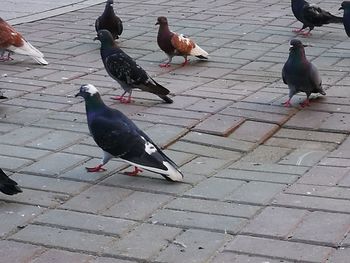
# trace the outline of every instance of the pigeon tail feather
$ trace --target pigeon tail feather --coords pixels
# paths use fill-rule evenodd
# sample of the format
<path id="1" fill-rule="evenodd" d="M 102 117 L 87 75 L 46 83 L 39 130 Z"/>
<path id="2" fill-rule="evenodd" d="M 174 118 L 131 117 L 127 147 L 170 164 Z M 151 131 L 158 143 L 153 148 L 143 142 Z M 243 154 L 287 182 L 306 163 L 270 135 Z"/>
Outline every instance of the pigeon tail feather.
<path id="1" fill-rule="evenodd" d="M 191 50 L 190 55 L 203 59 L 204 57 L 204 59 L 208 59 L 208 55 L 209 55 L 207 52 L 197 45 Z"/>
<path id="2" fill-rule="evenodd" d="M 0 190 L 1 192 L 8 195 L 12 195 L 22 192 L 22 190 L 16 185 L 10 184 L 6 184 L 2 186 L 1 185 Z"/>
<path id="3" fill-rule="evenodd" d="M 340 17 L 332 15 L 329 21 L 331 23 L 343 23 L 343 17 Z"/>
<path id="4" fill-rule="evenodd" d="M 11 48 L 11 52 L 12 51 L 18 54 L 27 55 L 31 57 L 40 64 L 46 65 L 49 63 L 43 58 L 44 56 L 42 52 L 41 52 L 28 42 L 24 40 L 23 42 L 23 46 L 19 47 Z"/>
<path id="5" fill-rule="evenodd" d="M 173 100 L 167 96 L 165 95 L 159 95 L 159 97 L 165 101 L 165 102 L 169 104 L 173 103 Z"/>

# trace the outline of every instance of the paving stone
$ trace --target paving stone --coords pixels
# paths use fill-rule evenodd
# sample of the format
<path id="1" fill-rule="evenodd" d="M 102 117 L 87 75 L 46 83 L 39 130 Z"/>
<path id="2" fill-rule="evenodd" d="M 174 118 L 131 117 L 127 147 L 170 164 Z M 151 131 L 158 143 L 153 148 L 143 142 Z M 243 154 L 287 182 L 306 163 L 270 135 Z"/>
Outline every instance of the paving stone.
<path id="1" fill-rule="evenodd" d="M 6 154 L 8 156 L 18 157 L 26 159 L 35 160 L 39 159 L 39 158 L 49 154 L 52 153 L 49 151 L 36 149 L 25 147 L 20 146 L 10 145 L 1 144 L 0 146 L 2 154 Z"/>
<path id="2" fill-rule="evenodd" d="M 311 196 L 326 197 L 330 198 L 343 199 L 350 199 L 350 192 L 348 188 L 332 186 L 332 187 L 328 186 L 308 185 L 298 184 L 294 184 L 284 192 L 292 194 L 297 194 Z"/>
<path id="3" fill-rule="evenodd" d="M 197 102 L 190 106 L 185 108 L 186 110 L 190 110 L 202 112 L 215 113 L 231 104 L 232 102 L 227 100 L 211 99 L 204 99 Z"/>
<path id="4" fill-rule="evenodd" d="M 26 159 L 18 158 L 14 157 L 0 156 L 0 166 L 2 169 L 15 170 L 16 170 L 24 166 L 31 164 L 33 161 Z"/>
<path id="5" fill-rule="evenodd" d="M 0 253 L 1 259 L 5 262 L 28 262 L 38 255 L 39 255 L 45 251 L 45 249 L 41 247 L 29 244 L 21 243 L 12 241 L 2 240 L 0 242 Z"/>
<path id="6" fill-rule="evenodd" d="M 328 258 L 327 263 L 339 263 L 346 262 L 348 260 L 350 253 L 350 249 L 348 248 L 342 248 L 342 247 L 338 249 Z"/>
<path id="7" fill-rule="evenodd" d="M 299 261 L 310 262 L 321 262 L 326 260 L 328 256 L 334 249 L 327 247 L 284 241 L 264 238 L 243 236 L 237 236 L 234 240 L 229 243 L 225 248 L 225 250 L 248 254 L 251 254 L 261 256 L 266 256 L 274 258 L 291 260 L 295 262 Z"/>
<path id="8" fill-rule="evenodd" d="M 171 200 L 171 197 L 169 196 L 158 194 L 139 192 L 135 192 L 130 195 L 124 198 L 123 200 L 109 208 L 108 210 L 104 211 L 104 215 L 110 216 L 130 219 L 135 220 L 142 220 L 146 219 L 157 209 L 161 207 L 165 204 Z"/>
<path id="9" fill-rule="evenodd" d="M 266 145 L 278 147 L 290 148 L 300 150 L 319 150 L 332 151 L 337 148 L 338 144 L 334 143 L 328 143 L 312 141 L 298 140 L 294 139 L 282 138 L 280 138 L 273 137 L 268 139 L 269 140 L 264 143 Z"/>
<path id="10" fill-rule="evenodd" d="M 299 177 L 296 175 L 289 174 L 283 173 L 265 172 L 259 171 L 250 171 L 234 169 L 221 169 L 216 175 L 215 173 L 215 177 L 240 180 L 247 181 L 260 181 L 267 182 L 284 183 L 289 184 L 295 182 Z"/>
<path id="11" fill-rule="evenodd" d="M 229 163 L 231 163 L 229 161 L 211 158 L 205 157 L 199 157 L 192 160 L 183 166 L 181 169 L 183 173 L 188 174 L 186 173 L 197 174 L 205 175 L 207 176 L 213 173 Z"/>
<path id="12" fill-rule="evenodd" d="M 303 130 L 288 129 L 282 128 L 273 136 L 284 138 L 300 139 L 301 140 L 315 141 L 336 143 L 339 144 L 344 140 L 345 136 L 344 134 L 320 132 L 317 131 Z"/>
<path id="13" fill-rule="evenodd" d="M 337 213 L 328 213 L 315 211 L 308 215 L 304 219 L 294 232 L 292 239 L 297 240 L 302 240 L 311 241 L 322 244 L 335 246 L 339 244 L 343 239 L 347 232 L 350 224 L 350 215 L 341 214 Z M 324 231 L 325 228 L 328 231 Z"/>
<path id="14" fill-rule="evenodd" d="M 134 261 L 124 260 L 115 258 L 99 257 L 89 261 L 88 263 L 131 263 L 136 261 Z"/>
<path id="15" fill-rule="evenodd" d="M 230 200 L 234 201 L 252 203 L 256 204 L 265 205 L 270 202 L 270 201 L 275 195 L 283 190 L 287 186 L 283 184 L 270 183 L 264 182 L 250 182 L 243 185 L 236 190 L 231 194 L 225 197 L 226 200 Z"/>
<path id="16" fill-rule="evenodd" d="M 261 209 L 261 207 L 257 206 L 240 204 L 236 204 L 232 203 L 208 200 L 197 199 L 185 198 L 177 198 L 166 205 L 166 208 L 176 210 L 185 211 L 189 211 L 202 213 L 222 215 L 249 218 L 253 216 L 257 211 Z"/>
<path id="17" fill-rule="evenodd" d="M 135 222 L 123 219 L 114 218 L 97 215 L 87 214 L 72 211 L 60 210 L 51 210 L 41 215 L 35 219 L 36 224 L 37 223 L 65 228 L 69 228 L 79 230 L 83 230 L 98 234 L 115 235 L 120 236 L 132 228 Z"/>
<path id="18" fill-rule="evenodd" d="M 76 196 L 71 199 L 61 207 L 65 209 L 70 209 L 83 212 L 97 213 L 105 210 L 110 207 L 117 202 L 121 200 L 125 197 L 132 193 L 132 191 L 115 187 L 111 187 L 98 185 L 96 185 Z"/>
<path id="19" fill-rule="evenodd" d="M 181 140 L 189 142 L 202 144 L 221 148 L 236 151 L 241 151 L 246 152 L 250 150 L 255 146 L 254 143 L 246 142 L 241 140 L 237 140 L 230 137 L 232 136 L 226 137 L 218 136 L 214 135 L 196 132 L 191 132 L 182 137 Z"/>
<path id="20" fill-rule="evenodd" d="M 328 152 L 326 151 L 315 150 L 305 149 L 296 149 L 288 155 L 283 158 L 279 163 L 284 164 L 300 165 L 305 166 L 312 166 L 318 163 Z"/>
<path id="21" fill-rule="evenodd" d="M 15 234 L 11 236 L 11 239 L 21 241 L 29 242 L 34 244 L 43 245 L 49 246 L 57 248 L 63 248 L 68 249 L 74 251 L 83 251 L 94 252 L 96 253 L 101 252 L 109 246 L 113 242 L 117 239 L 113 237 L 88 233 L 62 229 L 45 226 L 30 225 Z"/>
<path id="22" fill-rule="evenodd" d="M 208 232 L 200 230 L 193 230 L 191 229 L 186 231 L 180 235 L 164 250 L 159 255 L 156 260 L 163 262 L 206 262 L 225 241 L 228 237 L 223 234 Z"/>
<path id="23" fill-rule="evenodd" d="M 195 212 L 171 210 L 163 209 L 151 216 L 150 222 L 163 225 L 164 224 L 171 226 L 175 226 L 181 228 L 194 228 L 215 231 L 222 233 L 237 233 L 242 226 L 247 223 L 247 219 L 242 218 L 200 213 Z"/>
<path id="24" fill-rule="evenodd" d="M 324 185 L 328 185 L 330 186 L 337 185 L 340 180 L 350 171 L 348 168 L 344 167 L 334 167 L 320 166 L 316 166 L 312 168 L 304 175 L 298 180 L 298 183 L 303 184 Z"/>
<path id="25" fill-rule="evenodd" d="M 255 262 L 264 263 L 281 263 L 281 260 L 268 258 L 264 257 L 260 257 L 249 255 L 239 254 L 228 251 L 226 251 L 219 254 L 211 261 L 209 262 L 214 263 L 221 263 L 225 262 L 238 263 L 251 263 Z M 283 260 L 282 262 L 289 262 L 291 261 L 287 261 Z"/>
<path id="26" fill-rule="evenodd" d="M 17 226 L 22 226 L 26 224 L 26 222 L 30 220 L 45 210 L 40 207 L 36 206 L 32 206 L 20 204 L 0 202 L 0 219 L 1 223 L 0 228 L 0 237 L 3 237 L 8 234 L 12 231 L 17 230 Z"/>
<path id="27" fill-rule="evenodd" d="M 272 202 L 273 204 L 278 205 L 298 208 L 318 210 L 324 211 L 335 212 L 350 213 L 350 208 L 347 206 L 348 200 L 341 200 L 318 197 L 287 194 L 280 194 L 276 196 Z"/>
<path id="28" fill-rule="evenodd" d="M 268 146 L 264 145 L 261 145 L 255 149 L 250 153 L 242 158 L 240 161 L 248 162 L 261 163 L 259 162 L 266 163 L 272 163 L 277 162 L 287 155 L 291 152 L 291 149 L 279 147 Z"/>
<path id="29" fill-rule="evenodd" d="M 70 262 L 81 263 L 89 263 L 90 261 L 93 257 L 88 255 L 85 255 L 80 253 L 76 253 L 54 249 L 50 249 L 39 256 L 39 257 L 32 261 L 32 263 L 45 263 L 49 262 L 62 263 Z"/>
<path id="30" fill-rule="evenodd" d="M 56 176 L 58 175 L 69 168 L 74 166 L 82 162 L 88 158 L 82 156 L 63 153 L 54 153 L 54 154 L 47 156 L 46 157 L 31 165 L 22 169 L 23 172 L 34 173 L 42 174 L 52 176 Z"/>
<path id="31" fill-rule="evenodd" d="M 211 116 L 202 122 L 196 125 L 193 129 L 195 131 L 210 134 L 222 136 L 226 136 L 229 134 L 245 121 L 244 120 L 244 119 L 239 117 L 235 117 L 217 114 Z"/>
<path id="32" fill-rule="evenodd" d="M 243 185 L 244 185 L 244 181 L 239 181 L 226 179 L 216 178 L 208 178 L 210 179 L 204 181 L 200 183 L 190 190 L 185 193 L 186 196 L 198 197 L 216 199 L 222 199 Z M 221 189 L 218 192 L 217 189 Z"/>
<path id="33" fill-rule="evenodd" d="M 243 140 L 252 142 L 257 143 L 261 143 L 263 142 L 271 136 L 272 136 L 275 131 L 279 128 L 279 126 L 275 124 L 263 123 L 260 122 L 246 121 L 231 134 L 230 137 L 239 140 Z"/>
<path id="34" fill-rule="evenodd" d="M 24 128 L 17 129 L 9 133 L 0 136 L 0 141 L 2 142 L 6 142 L 7 144 L 22 145 L 33 140 L 42 136 L 46 134 L 51 130 L 47 129 L 31 127 L 22 127 Z"/>
<path id="35" fill-rule="evenodd" d="M 118 242 L 106 248 L 105 253 L 110 255 L 125 256 L 141 259 L 149 259 L 153 257 L 158 254 L 160 250 L 164 249 L 168 244 L 169 240 L 173 240 L 181 231 L 181 229 L 166 226 L 147 224 L 142 224 L 123 238 Z M 148 241 L 152 240 L 152 242 Z"/>
<path id="36" fill-rule="evenodd" d="M 188 131 L 187 129 L 179 127 L 168 125 L 161 124 L 157 124 L 145 130 L 145 133 L 159 146 L 163 147 L 168 145 L 175 141 Z"/>
<path id="37" fill-rule="evenodd" d="M 300 111 L 284 124 L 284 126 L 289 128 L 291 127 L 295 127 L 305 129 L 305 128 L 310 129 L 316 130 L 320 129 L 321 126 L 325 119 L 329 118 L 331 115 L 330 113 L 314 111 L 310 111 L 304 110 L 305 111 Z"/>
<path id="38" fill-rule="evenodd" d="M 291 237 L 294 230 L 307 214 L 307 212 L 303 210 L 286 208 L 272 207 L 267 207 L 257 216 L 244 228 L 243 228 L 241 233 L 244 233 L 256 235 L 276 237 L 286 239 Z"/>
<path id="39" fill-rule="evenodd" d="M 260 171 L 267 172 L 284 173 L 298 175 L 303 175 L 309 168 L 305 167 L 288 165 L 284 165 L 269 163 L 262 163 L 240 162 L 236 162 L 236 163 L 230 166 L 230 168 L 240 169 L 241 170 Z"/>

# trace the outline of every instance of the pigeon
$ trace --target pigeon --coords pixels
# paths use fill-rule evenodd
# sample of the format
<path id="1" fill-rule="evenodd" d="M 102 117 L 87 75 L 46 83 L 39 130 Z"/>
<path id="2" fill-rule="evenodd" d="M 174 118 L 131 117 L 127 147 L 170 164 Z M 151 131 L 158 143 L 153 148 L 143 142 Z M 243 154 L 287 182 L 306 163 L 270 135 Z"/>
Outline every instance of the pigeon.
<path id="1" fill-rule="evenodd" d="M 120 18 L 119 17 L 115 15 L 113 8 L 113 0 L 107 0 L 106 3 L 105 9 L 102 15 L 97 18 L 95 22 L 95 28 L 97 33 L 100 29 L 104 29 L 109 30 L 113 37 L 113 39 L 118 39 L 121 34 L 122 34 L 123 28 L 122 22 Z"/>
<path id="2" fill-rule="evenodd" d="M 75 96 L 80 96 L 84 98 L 86 109 L 88 126 L 91 134 L 96 143 L 103 151 L 103 158 L 101 163 L 95 167 L 91 168 L 85 168 L 90 172 L 96 172 L 106 170 L 102 167 L 113 157 L 117 157 L 135 167 L 133 172 L 129 172 L 126 174 L 133 176 L 142 171 L 140 168 L 160 174 L 168 180 L 173 181 L 182 181 L 183 175 L 173 161 L 168 158 L 154 142 L 127 117 L 121 112 L 115 109 L 110 108 L 105 105 L 96 87 L 90 84 L 81 85 L 79 92 Z"/>
<path id="3" fill-rule="evenodd" d="M 292 39 L 290 42 L 290 51 L 288 59 L 284 65 L 282 72 L 282 78 L 284 83 L 288 85 L 289 91 L 289 99 L 283 104 L 287 107 L 291 105 L 290 100 L 296 93 L 301 92 L 305 92 L 308 98 L 300 105 L 303 107 L 308 106 L 310 102 L 309 101 L 309 96 L 313 93 L 319 93 L 323 95 L 327 95 L 326 94 L 322 87 L 322 81 L 317 69 L 312 63 L 306 59 L 304 47 L 308 46 L 304 44 L 300 40 L 296 39 Z"/>
<path id="4" fill-rule="evenodd" d="M 34 59 L 38 63 L 43 65 L 47 65 L 49 63 L 44 59 L 44 55 L 37 49 L 24 39 L 22 35 L 15 30 L 14 28 L 1 18 L 0 19 L 0 51 L 1 49 L 0 61 L 5 61 L 14 60 L 9 56 L 13 53 L 16 53 L 29 56 Z M 5 57 L 5 51 L 9 52 Z"/>
<path id="5" fill-rule="evenodd" d="M 22 192 L 22 190 L 18 187 L 16 182 L 8 177 L 3 171 L 4 170 L 0 169 L 0 191 L 5 194 L 9 195 L 13 195 Z"/>
<path id="6" fill-rule="evenodd" d="M 335 16 L 328 12 L 315 5 L 310 4 L 304 0 L 291 0 L 292 11 L 295 17 L 303 24 L 302 28 L 293 31 L 297 33 L 300 33 L 306 36 L 310 35 L 311 30 L 313 30 L 315 26 L 319 27 L 331 23 L 342 23 L 344 18 Z M 310 29 L 306 32 L 302 31 L 307 27 Z"/>
<path id="7" fill-rule="evenodd" d="M 174 32 L 170 31 L 168 24 L 167 18 L 163 16 L 157 18 L 156 25 L 159 25 L 159 29 L 157 38 L 157 42 L 161 50 L 162 50 L 166 53 L 168 57 L 168 61 L 166 63 L 160 64 L 160 67 L 169 67 L 173 57 L 176 56 L 182 56 L 186 59 L 182 64 L 182 66 L 186 65 L 188 62 L 187 56 L 194 56 L 201 59 L 208 59 L 208 53 L 197 45 L 194 41 L 187 37 L 182 34 L 178 34 Z"/>
<path id="8" fill-rule="evenodd" d="M 349 38 L 350 36 L 350 1 L 343 1 L 339 10 L 343 9 L 344 11 L 343 18 L 343 22 L 346 33 Z"/>
<path id="9" fill-rule="evenodd" d="M 174 101 L 168 97 L 169 90 L 157 83 L 154 79 L 150 77 L 144 69 L 140 66 L 129 56 L 119 48 L 117 46 L 112 37 L 111 33 L 107 30 L 99 30 L 97 36 L 94 40 L 101 40 L 101 47 L 100 51 L 103 63 L 108 74 L 121 85 L 125 92 L 121 96 L 113 97 L 113 99 L 118 100 L 123 103 L 131 103 L 131 97 L 132 89 L 137 88 L 157 95 L 167 103 L 171 103 Z M 129 93 L 128 98 L 124 98 L 126 93 Z"/>

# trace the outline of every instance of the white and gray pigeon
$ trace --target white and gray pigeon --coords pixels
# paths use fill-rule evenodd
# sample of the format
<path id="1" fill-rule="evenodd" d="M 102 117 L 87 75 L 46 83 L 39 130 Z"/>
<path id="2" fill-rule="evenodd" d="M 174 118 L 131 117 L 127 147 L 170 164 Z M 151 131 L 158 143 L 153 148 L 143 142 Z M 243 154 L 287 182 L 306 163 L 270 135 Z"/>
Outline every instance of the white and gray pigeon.
<path id="1" fill-rule="evenodd" d="M 90 172 L 105 171 L 103 167 L 111 158 L 115 157 L 119 158 L 123 161 L 135 166 L 134 171 L 126 174 L 131 175 L 137 175 L 141 170 L 140 168 L 160 174 L 170 181 L 183 181 L 183 175 L 173 161 L 169 159 L 155 143 L 128 118 L 121 112 L 105 105 L 96 87 L 90 84 L 82 85 L 76 96 L 80 96 L 84 98 L 85 102 L 88 126 L 91 134 L 96 143 L 103 151 L 103 158 L 101 163 L 95 167 L 86 169 Z"/>
<path id="2" fill-rule="evenodd" d="M 319 93 L 323 95 L 327 95 L 326 94 L 322 87 L 322 81 L 318 71 L 316 67 L 312 63 L 307 60 L 304 48 L 308 45 L 304 45 L 300 40 L 296 39 L 292 39 L 290 42 L 289 56 L 282 70 L 282 78 L 284 83 L 288 85 L 289 91 L 289 99 L 283 104 L 287 107 L 291 105 L 290 100 L 296 93 L 301 92 L 305 92 L 308 98 L 300 105 L 303 107 L 309 105 L 309 96 L 313 93 Z"/>
<path id="3" fill-rule="evenodd" d="M 123 25 L 121 19 L 117 16 L 115 14 L 113 7 L 113 0 L 107 0 L 106 3 L 104 11 L 101 16 L 98 17 L 95 22 L 95 28 L 97 33 L 100 30 L 105 29 L 109 31 L 112 35 L 114 39 L 118 39 L 121 34 L 122 34 L 123 30 Z"/>
<path id="4" fill-rule="evenodd" d="M 136 88 L 152 93 L 158 96 L 167 103 L 171 103 L 174 101 L 166 95 L 168 95 L 170 91 L 151 78 L 144 69 L 140 66 L 129 56 L 118 47 L 114 41 L 111 34 L 108 30 L 99 30 L 95 40 L 100 40 L 101 44 L 100 52 L 103 63 L 108 74 L 121 85 L 125 92 L 121 96 L 113 97 L 113 99 L 118 100 L 123 103 L 131 103 L 131 98 L 132 90 Z M 124 97 L 126 93 L 129 93 L 128 99 Z"/>
<path id="5" fill-rule="evenodd" d="M 9 195 L 13 195 L 22 192 L 22 191 L 18 186 L 16 182 L 8 177 L 3 171 L 4 170 L 0 169 L 0 191 L 5 194 Z"/>
<path id="6" fill-rule="evenodd" d="M 331 23 L 342 23 L 344 18 L 333 15 L 329 12 L 324 10 L 317 6 L 313 4 L 309 4 L 306 0 L 291 0 L 291 5 L 292 11 L 294 15 L 303 25 L 300 29 L 294 30 L 293 31 L 299 34 L 300 33 L 307 37 L 310 33 L 315 27 L 319 27 Z M 310 29 L 306 32 L 302 31 L 307 28 Z"/>

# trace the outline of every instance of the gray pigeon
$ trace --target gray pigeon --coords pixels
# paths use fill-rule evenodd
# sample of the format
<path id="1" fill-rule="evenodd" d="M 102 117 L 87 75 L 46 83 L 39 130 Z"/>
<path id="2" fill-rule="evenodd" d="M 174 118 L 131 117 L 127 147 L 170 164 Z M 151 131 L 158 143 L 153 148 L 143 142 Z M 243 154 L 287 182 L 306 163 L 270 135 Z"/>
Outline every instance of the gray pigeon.
<path id="1" fill-rule="evenodd" d="M 311 30 L 313 30 L 315 26 L 319 27 L 331 23 L 342 23 L 344 18 L 335 16 L 328 12 L 315 5 L 311 4 L 304 0 L 291 0 L 292 11 L 295 17 L 303 24 L 302 28 L 293 31 L 297 33 L 300 33 L 306 36 L 310 34 Z M 302 31 L 309 26 L 309 29 L 306 33 Z"/>
<path id="2" fill-rule="evenodd" d="M 180 34 L 170 31 L 168 24 L 167 18 L 163 16 L 157 18 L 156 25 L 159 25 L 159 29 L 157 38 L 157 42 L 160 48 L 167 54 L 168 58 L 168 62 L 164 63 L 165 64 L 160 64 L 160 67 L 169 67 L 173 57 L 176 56 L 184 56 L 185 60 L 182 66 L 186 65 L 188 62 L 187 56 L 194 56 L 201 59 L 208 59 L 208 53 L 200 47 L 192 40 L 184 35 Z"/>
<path id="3" fill-rule="evenodd" d="M 3 171 L 4 170 L 0 169 L 0 191 L 5 194 L 9 195 L 13 195 L 22 192 L 22 190 L 18 187 L 16 182 L 8 177 Z"/>
<path id="4" fill-rule="evenodd" d="M 326 95 L 325 91 L 322 88 L 322 81 L 317 69 L 312 63 L 307 60 L 304 48 L 308 45 L 303 45 L 301 41 L 297 39 L 292 39 L 290 42 L 290 51 L 288 59 L 284 65 L 282 72 L 282 78 L 284 83 L 288 85 L 289 91 L 289 99 L 283 104 L 287 107 L 291 105 L 290 100 L 296 93 L 301 92 L 305 92 L 308 98 L 300 105 L 303 107 L 309 105 L 309 96 L 313 93 L 319 93 L 323 95 Z"/>
<path id="5" fill-rule="evenodd" d="M 350 36 L 350 1 L 343 1 L 339 10 L 343 9 L 344 11 L 343 18 L 343 22 L 346 33 L 349 38 Z"/>
<path id="6" fill-rule="evenodd" d="M 114 11 L 113 8 L 113 0 L 107 0 L 106 2 L 105 9 L 102 15 L 97 18 L 95 22 L 95 26 L 96 32 L 103 29 L 109 30 L 113 37 L 113 39 L 118 39 L 121 34 L 122 34 L 123 30 L 123 25 L 121 19 L 117 16 L 116 16 Z"/>
<path id="7" fill-rule="evenodd" d="M 172 103 L 173 101 L 167 95 L 169 94 L 169 90 L 164 87 L 151 78 L 144 69 L 140 66 L 129 56 L 119 48 L 117 46 L 112 37 L 111 33 L 107 30 L 100 30 L 95 40 L 101 40 L 101 48 L 100 52 L 103 63 L 108 74 L 121 85 L 125 92 L 120 96 L 113 98 L 123 103 L 131 103 L 131 97 L 132 89 L 137 88 L 157 95 L 167 103 Z M 129 93 L 128 99 L 124 98 L 126 93 Z"/>
<path id="8" fill-rule="evenodd" d="M 90 84 L 82 85 L 76 96 L 80 96 L 84 98 L 85 102 L 88 126 L 91 134 L 96 143 L 103 151 L 104 155 L 101 164 L 91 168 L 86 168 L 90 172 L 97 172 L 105 169 L 103 167 L 111 158 L 116 157 L 130 164 L 135 166 L 134 171 L 126 173 L 133 176 L 139 173 L 141 168 L 160 174 L 168 180 L 173 181 L 182 181 L 183 176 L 174 162 L 168 158 L 156 144 L 125 115 L 119 111 L 106 106 L 102 100 L 98 91 L 94 86 Z"/>

